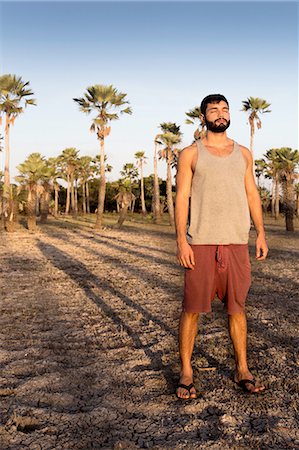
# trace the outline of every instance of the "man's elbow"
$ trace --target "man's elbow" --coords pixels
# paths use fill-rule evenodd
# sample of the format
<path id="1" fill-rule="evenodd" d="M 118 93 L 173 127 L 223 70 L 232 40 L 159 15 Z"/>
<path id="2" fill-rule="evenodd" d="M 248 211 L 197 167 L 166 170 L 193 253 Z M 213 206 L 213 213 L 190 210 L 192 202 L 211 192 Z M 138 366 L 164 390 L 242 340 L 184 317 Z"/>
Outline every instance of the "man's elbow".
<path id="1" fill-rule="evenodd" d="M 247 198 L 249 206 L 250 205 L 260 204 L 261 202 L 260 196 L 258 190 L 256 189 L 251 192 L 247 193 Z"/>

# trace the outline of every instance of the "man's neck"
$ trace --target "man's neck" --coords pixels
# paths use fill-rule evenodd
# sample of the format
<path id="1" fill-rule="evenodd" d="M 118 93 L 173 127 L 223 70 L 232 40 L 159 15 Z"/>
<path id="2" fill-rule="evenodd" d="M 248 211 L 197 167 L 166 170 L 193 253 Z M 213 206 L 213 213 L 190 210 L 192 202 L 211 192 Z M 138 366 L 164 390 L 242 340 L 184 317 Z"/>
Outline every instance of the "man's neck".
<path id="1" fill-rule="evenodd" d="M 206 140 L 208 145 L 214 147 L 221 147 L 227 144 L 229 140 L 229 139 L 227 136 L 226 131 L 222 133 L 215 133 L 211 131 L 208 130 L 206 136 Z"/>

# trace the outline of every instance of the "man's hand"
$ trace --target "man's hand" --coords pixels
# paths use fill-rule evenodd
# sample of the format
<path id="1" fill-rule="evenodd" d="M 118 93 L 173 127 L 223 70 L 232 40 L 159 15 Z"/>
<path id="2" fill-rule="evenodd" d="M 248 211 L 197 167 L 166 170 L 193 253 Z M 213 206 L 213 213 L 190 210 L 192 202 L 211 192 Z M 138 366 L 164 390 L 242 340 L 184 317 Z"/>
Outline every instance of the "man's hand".
<path id="1" fill-rule="evenodd" d="M 186 268 L 193 270 L 195 265 L 194 253 L 190 245 L 186 242 L 182 244 L 178 244 L 177 257 L 177 259 L 180 265 Z"/>
<path id="2" fill-rule="evenodd" d="M 259 260 L 265 260 L 267 256 L 268 252 L 268 248 L 264 234 L 260 235 L 259 234 L 256 240 L 256 259 Z"/>

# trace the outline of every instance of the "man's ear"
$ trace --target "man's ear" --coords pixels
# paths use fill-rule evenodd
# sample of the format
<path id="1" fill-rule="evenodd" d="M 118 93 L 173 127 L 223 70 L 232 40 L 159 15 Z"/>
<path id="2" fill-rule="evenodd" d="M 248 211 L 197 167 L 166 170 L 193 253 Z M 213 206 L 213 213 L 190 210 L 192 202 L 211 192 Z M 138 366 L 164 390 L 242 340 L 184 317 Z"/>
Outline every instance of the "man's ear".
<path id="1" fill-rule="evenodd" d="M 203 114 L 200 114 L 200 120 L 203 127 L 205 124 L 205 118 Z"/>

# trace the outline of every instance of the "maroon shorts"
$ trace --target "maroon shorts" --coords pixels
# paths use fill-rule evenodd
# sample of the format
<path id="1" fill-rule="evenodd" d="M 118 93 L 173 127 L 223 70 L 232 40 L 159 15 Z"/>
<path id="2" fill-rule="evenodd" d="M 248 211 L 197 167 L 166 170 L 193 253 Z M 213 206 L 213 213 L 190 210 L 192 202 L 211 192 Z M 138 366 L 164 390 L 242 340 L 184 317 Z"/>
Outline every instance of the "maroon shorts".
<path id="1" fill-rule="evenodd" d="M 229 314 L 244 312 L 245 302 L 251 282 L 251 268 L 248 249 L 248 244 L 232 244 L 230 245 L 191 245 L 195 259 L 195 269 L 185 269 L 185 277 L 183 307 L 183 311 L 198 313 L 211 311 L 211 302 L 217 296 L 224 304 Z"/>

